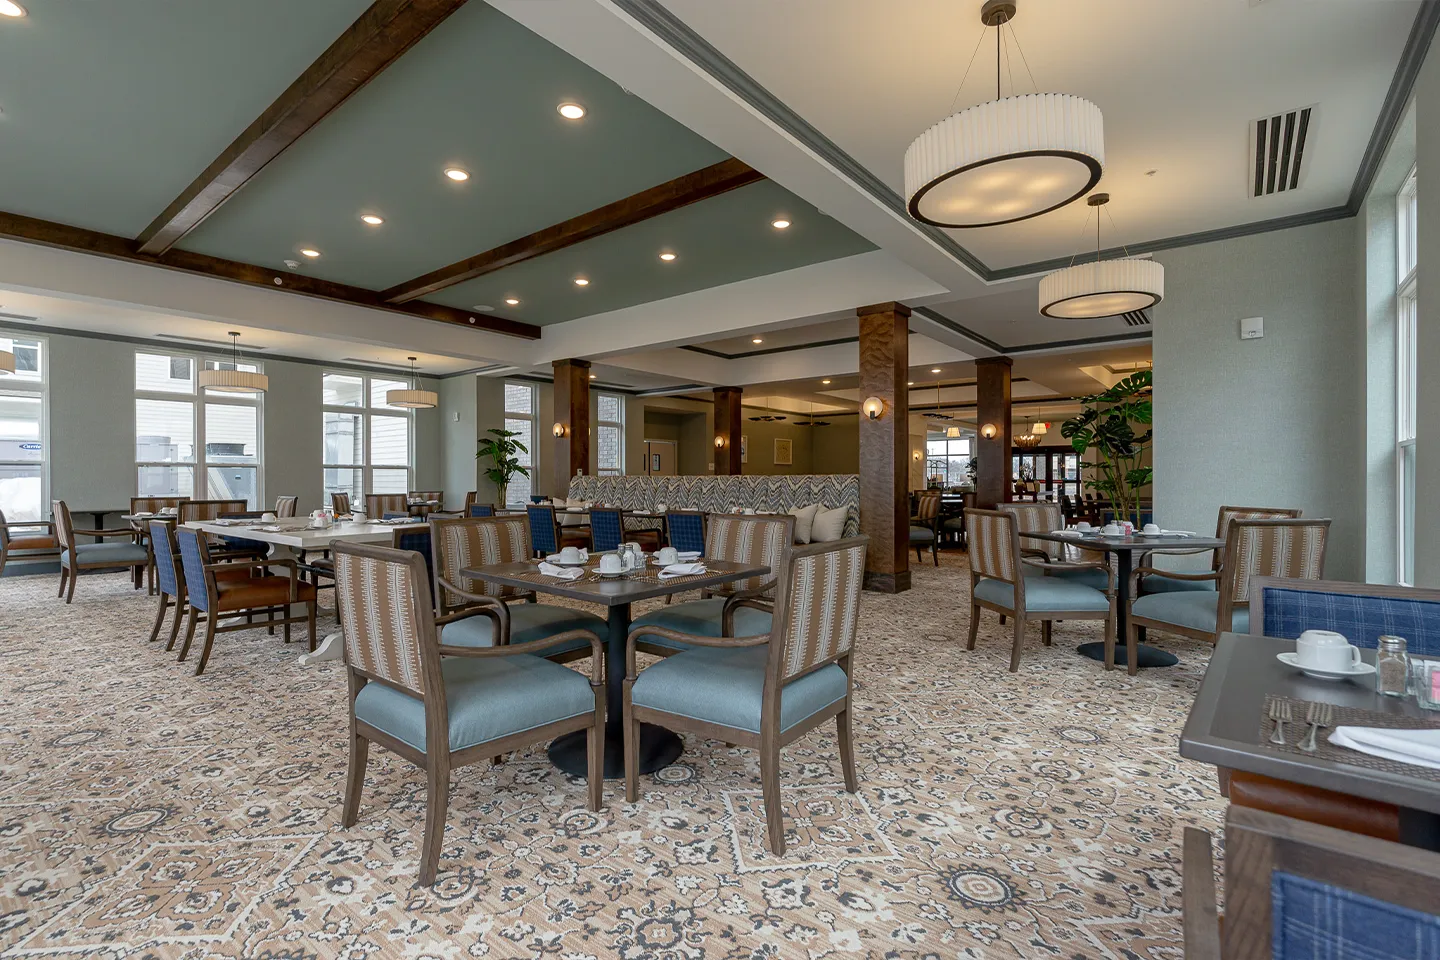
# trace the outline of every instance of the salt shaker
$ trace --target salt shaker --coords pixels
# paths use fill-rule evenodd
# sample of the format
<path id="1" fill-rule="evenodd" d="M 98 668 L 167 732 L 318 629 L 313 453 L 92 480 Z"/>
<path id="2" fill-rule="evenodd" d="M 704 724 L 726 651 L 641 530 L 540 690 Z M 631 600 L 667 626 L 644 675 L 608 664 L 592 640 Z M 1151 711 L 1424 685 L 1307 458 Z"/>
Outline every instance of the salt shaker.
<path id="1" fill-rule="evenodd" d="M 1409 667 L 1406 641 L 1403 637 L 1385 635 L 1378 638 L 1378 647 L 1376 661 L 1376 691 L 1383 695 L 1403 698 L 1407 693 Z"/>

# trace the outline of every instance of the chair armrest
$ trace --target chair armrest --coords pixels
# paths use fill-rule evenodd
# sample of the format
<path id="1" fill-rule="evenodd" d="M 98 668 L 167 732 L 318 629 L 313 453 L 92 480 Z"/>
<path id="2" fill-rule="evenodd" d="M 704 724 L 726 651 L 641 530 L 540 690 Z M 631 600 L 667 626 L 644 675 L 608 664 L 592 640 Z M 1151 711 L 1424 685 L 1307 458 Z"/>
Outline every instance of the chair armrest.
<path id="1" fill-rule="evenodd" d="M 722 636 L 728 638 L 733 637 L 733 622 L 735 610 L 741 607 L 756 609 L 773 614 L 774 608 L 773 603 L 766 603 L 750 594 L 750 590 L 744 593 L 731 595 L 725 599 L 722 609 Z"/>
<path id="2" fill-rule="evenodd" d="M 437 581 L 441 588 L 472 602 L 476 605 L 435 620 L 438 625 L 464 619 L 476 615 L 488 616 L 495 620 L 497 631 L 496 646 L 508 646 L 510 634 L 510 612 L 504 602 L 495 597 L 473 594 L 462 590 L 443 578 L 437 577 Z"/>
<path id="3" fill-rule="evenodd" d="M 82 529 L 76 528 L 72 529 L 72 533 L 76 535 L 100 537 L 111 536 L 130 536 L 135 532 L 134 528 L 128 526 L 123 528 L 95 530 L 91 529 Z"/>
<path id="4" fill-rule="evenodd" d="M 53 521 L 11 521 L 0 524 L 0 527 L 8 529 L 43 527 L 53 533 L 56 526 Z"/>
<path id="5" fill-rule="evenodd" d="M 635 659 L 635 639 L 638 632 L 663 637 L 680 642 L 699 646 L 722 647 L 750 647 L 764 645 L 770 641 L 771 634 L 735 638 L 731 637 L 711 637 L 690 634 L 668 628 L 641 624 L 632 626 L 627 637 L 626 648 L 626 679 L 633 682 L 636 676 Z"/>
<path id="6" fill-rule="evenodd" d="M 1182 871 L 1182 921 L 1185 956 L 1191 960 L 1221 960 L 1220 937 L 1213 858 L 1212 838 L 1208 831 L 1193 827 L 1186 827 L 1184 831 Z"/>
<path id="7" fill-rule="evenodd" d="M 593 688 L 603 684 L 603 645 L 598 635 L 589 630 L 575 629 L 543 638 L 514 645 L 508 644 L 479 648 L 450 646 L 441 644 L 437 647 L 442 655 L 478 658 L 491 658 L 522 654 L 532 654 L 580 639 L 587 639 L 591 645 L 592 663 L 590 682 Z"/>
<path id="8" fill-rule="evenodd" d="M 1219 573 L 1212 571 L 1194 574 L 1165 570 L 1148 566 L 1136 567 L 1132 572 L 1135 576 L 1154 575 L 1160 575 L 1172 579 L 1191 581 L 1197 581 L 1219 580 Z"/>

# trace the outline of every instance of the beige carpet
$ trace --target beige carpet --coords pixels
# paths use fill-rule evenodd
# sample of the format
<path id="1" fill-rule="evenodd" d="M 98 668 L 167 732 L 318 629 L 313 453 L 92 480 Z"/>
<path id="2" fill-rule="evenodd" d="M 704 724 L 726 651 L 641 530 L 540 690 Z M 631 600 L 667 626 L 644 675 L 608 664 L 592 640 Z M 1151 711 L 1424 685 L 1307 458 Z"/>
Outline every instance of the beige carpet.
<path id="1" fill-rule="evenodd" d="M 782 861 L 766 853 L 755 755 L 688 738 L 681 762 L 642 782 L 641 802 L 625 805 L 619 783 L 607 783 L 605 811 L 586 812 L 582 785 L 551 768 L 539 748 L 497 767 L 473 766 L 456 773 L 438 886 L 416 888 L 424 776 L 381 750 L 373 750 L 358 827 L 338 826 L 344 767 L 345 683 L 338 662 L 303 669 L 292 662 L 302 648 L 255 631 L 220 636 L 205 677 L 144 642 L 154 603 L 115 575 L 83 577 L 70 608 L 56 600 L 51 576 L 0 581 L 0 956 L 363 958 L 377 957 L 734 960 L 742 958 L 1180 958 L 1180 835 L 1187 823 L 1218 828 L 1222 808 L 1212 769 L 1180 760 L 1176 743 L 1209 648 L 1168 637 L 1157 638 L 1182 664 L 1130 678 L 1075 655 L 1074 644 L 1100 638 L 1098 625 L 1058 624 L 1052 649 L 1033 631 L 1018 676 L 1006 672 L 1010 634 L 987 615 L 976 652 L 965 652 L 967 574 L 960 554 L 915 569 L 915 590 L 893 598 L 867 594 L 862 605 L 855 729 L 862 784 L 857 797 L 843 792 L 834 737 L 819 730 L 786 751 L 781 770 L 791 851 Z"/>

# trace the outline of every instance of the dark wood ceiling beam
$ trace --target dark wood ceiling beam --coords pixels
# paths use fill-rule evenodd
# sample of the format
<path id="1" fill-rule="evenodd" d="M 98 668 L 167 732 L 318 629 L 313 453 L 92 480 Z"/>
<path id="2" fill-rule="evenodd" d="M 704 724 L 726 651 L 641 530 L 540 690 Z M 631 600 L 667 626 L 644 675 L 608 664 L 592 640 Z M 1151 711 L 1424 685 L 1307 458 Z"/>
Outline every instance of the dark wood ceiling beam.
<path id="1" fill-rule="evenodd" d="M 593 210 L 480 254 L 444 267 L 381 292 L 380 296 L 392 303 L 403 303 L 542 255 L 550 253 L 765 179 L 764 175 L 737 159 L 730 158 Z"/>
<path id="2" fill-rule="evenodd" d="M 288 272 L 278 272 L 265 267 L 181 250 L 172 250 L 159 257 L 139 253 L 137 241 L 127 238 L 10 213 L 0 212 L 0 237 L 82 253 L 96 255 L 312 297 L 438 321 L 528 339 L 537 339 L 542 335 L 539 327 L 490 314 L 472 313 L 447 306 L 419 300 L 400 304 L 390 303 L 375 291 Z"/>
<path id="3" fill-rule="evenodd" d="M 166 252 L 255 176 L 261 169 L 378 74 L 465 2 L 461 0 L 377 0 L 138 236 L 138 251 L 156 257 Z"/>

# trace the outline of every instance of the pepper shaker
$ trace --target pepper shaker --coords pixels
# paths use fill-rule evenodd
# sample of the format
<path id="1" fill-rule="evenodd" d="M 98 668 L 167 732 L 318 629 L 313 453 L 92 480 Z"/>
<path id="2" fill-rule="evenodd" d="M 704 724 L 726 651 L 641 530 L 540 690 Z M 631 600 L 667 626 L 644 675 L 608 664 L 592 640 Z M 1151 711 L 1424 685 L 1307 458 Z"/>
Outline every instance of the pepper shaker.
<path id="1" fill-rule="evenodd" d="M 1402 637 L 1385 635 L 1379 637 L 1376 664 L 1376 691 L 1383 695 L 1402 698 L 1407 695 L 1409 668 L 1406 640 Z"/>

